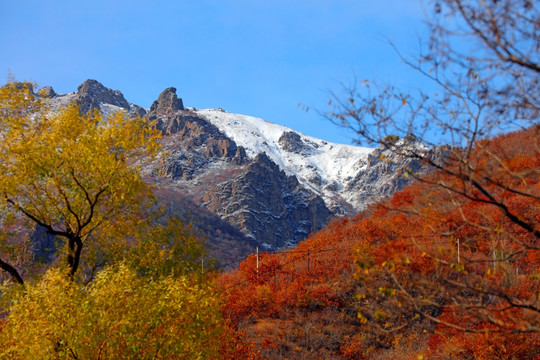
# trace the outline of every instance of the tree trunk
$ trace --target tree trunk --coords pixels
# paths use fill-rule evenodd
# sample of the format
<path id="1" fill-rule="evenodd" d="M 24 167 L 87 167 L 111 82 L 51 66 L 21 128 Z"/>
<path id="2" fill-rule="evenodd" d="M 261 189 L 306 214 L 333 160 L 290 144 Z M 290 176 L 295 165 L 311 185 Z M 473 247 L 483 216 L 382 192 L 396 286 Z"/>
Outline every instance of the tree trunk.
<path id="1" fill-rule="evenodd" d="M 69 252 L 67 260 L 69 268 L 69 277 L 72 278 L 76 272 L 79 266 L 82 249 L 83 245 L 82 241 L 79 237 L 75 236 L 69 236 L 68 239 Z"/>

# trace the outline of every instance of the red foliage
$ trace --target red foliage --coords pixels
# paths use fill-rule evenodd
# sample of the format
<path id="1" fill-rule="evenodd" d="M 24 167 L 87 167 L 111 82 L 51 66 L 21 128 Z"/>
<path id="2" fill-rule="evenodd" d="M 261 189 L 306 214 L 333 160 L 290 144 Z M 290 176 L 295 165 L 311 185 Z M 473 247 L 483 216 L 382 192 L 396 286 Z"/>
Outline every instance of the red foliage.
<path id="1" fill-rule="evenodd" d="M 540 345 L 537 331 L 540 320 L 538 314 L 538 265 L 540 261 L 537 238 L 528 230 L 508 217 L 502 206 L 493 206 L 482 191 L 444 173 L 437 173 L 399 192 L 390 201 L 376 205 L 351 219 L 337 220 L 294 248 L 277 254 L 260 253 L 258 270 L 256 254 L 248 257 L 236 271 L 222 275 L 219 281 L 225 293 L 223 313 L 236 330 L 249 322 L 257 322 L 267 318 L 276 319 L 275 324 L 284 324 L 294 313 L 320 314 L 319 333 L 330 320 L 322 315 L 331 308 L 343 317 L 333 325 L 340 338 L 332 340 L 337 344 L 329 353 L 352 359 L 370 358 L 375 352 L 390 351 L 401 359 L 423 354 L 479 359 L 504 358 L 528 359 L 537 356 Z M 492 141 L 480 141 L 474 152 L 475 176 L 497 201 L 523 221 L 534 226 L 540 223 L 538 198 L 540 191 L 538 169 L 540 165 L 538 127 L 526 131 L 504 135 Z M 294 346 L 282 340 L 261 334 L 258 340 L 255 329 L 250 338 L 267 351 L 298 347 L 313 350 L 312 335 Z M 311 326 L 299 323 L 291 331 L 297 333 L 312 334 Z M 440 188 L 440 183 L 453 188 L 454 192 Z M 465 197 L 455 193 L 463 190 Z"/>

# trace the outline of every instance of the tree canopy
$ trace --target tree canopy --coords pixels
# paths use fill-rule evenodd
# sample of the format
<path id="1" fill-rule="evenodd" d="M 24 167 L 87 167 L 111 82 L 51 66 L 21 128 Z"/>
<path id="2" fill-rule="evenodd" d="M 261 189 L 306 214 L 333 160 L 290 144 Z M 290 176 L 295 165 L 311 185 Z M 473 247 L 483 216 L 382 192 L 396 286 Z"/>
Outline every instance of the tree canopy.
<path id="1" fill-rule="evenodd" d="M 98 112 L 82 115 L 76 105 L 71 105 L 56 114 L 50 111 L 42 99 L 34 94 L 31 84 L 11 82 L 0 88 L 0 140 L 0 191 L 2 195 L 2 210 L 7 224 L 17 216 L 21 216 L 34 225 L 42 226 L 49 234 L 54 235 L 66 243 L 65 251 L 69 275 L 73 276 L 79 267 L 82 249 L 87 243 L 98 239 L 103 240 L 122 229 L 125 239 L 129 229 L 141 221 L 141 215 L 153 202 L 149 186 L 143 182 L 134 161 L 142 156 L 154 154 L 158 148 L 159 133 L 142 119 L 129 119 L 122 113 L 117 113 L 105 118 Z"/>
<path id="2" fill-rule="evenodd" d="M 0 266 L 18 286 L 6 281 L 0 286 L 0 358 L 19 359 L 87 359 L 133 358 L 142 359 L 217 358 L 222 334 L 219 300 L 208 271 L 201 268 L 200 262 L 206 251 L 200 242 L 179 219 L 164 219 L 154 199 L 151 186 L 143 181 L 139 165 L 159 151 L 159 132 L 142 118 L 127 118 L 122 112 L 105 117 L 97 111 L 84 115 L 75 104 L 55 112 L 48 108 L 46 99 L 34 93 L 32 84 L 11 82 L 0 88 L 0 200 L 3 235 L 0 239 Z M 28 254 L 26 235 L 38 225 L 60 242 L 57 261 L 40 270 L 18 268 L 17 258 Z M 30 259 L 24 265 L 31 267 L 38 261 Z M 28 273 L 28 281 L 22 279 Z"/>

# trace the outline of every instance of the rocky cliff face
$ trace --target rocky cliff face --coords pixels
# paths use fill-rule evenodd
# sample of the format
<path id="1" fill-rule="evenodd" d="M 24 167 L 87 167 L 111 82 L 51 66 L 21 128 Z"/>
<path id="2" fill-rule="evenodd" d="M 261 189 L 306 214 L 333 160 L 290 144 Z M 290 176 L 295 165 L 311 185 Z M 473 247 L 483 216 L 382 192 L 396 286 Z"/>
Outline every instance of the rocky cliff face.
<path id="1" fill-rule="evenodd" d="M 89 79 L 79 86 L 77 92 L 77 97 L 76 101 L 79 105 L 82 112 L 87 112 L 96 108 L 99 109 L 101 104 L 109 104 L 117 106 L 127 110 L 129 110 L 129 104 L 122 94 L 119 90 L 112 90 L 107 88 L 95 80 Z"/>
<path id="2" fill-rule="evenodd" d="M 326 225 L 333 216 L 320 196 L 302 187 L 294 176 L 289 176 L 264 154 L 264 153 L 258 155 L 241 170 L 229 178 L 210 189 L 203 197 L 204 206 L 242 230 L 250 237 L 258 241 L 267 249 L 272 249 L 288 246 L 292 246 L 304 239 L 311 233 L 319 230 Z"/>
<path id="3" fill-rule="evenodd" d="M 175 88 L 169 88 L 160 94 L 159 98 L 152 105 L 147 115 L 148 121 L 155 121 L 158 129 L 162 131 L 164 137 L 162 143 L 167 156 L 162 159 L 159 166 L 153 169 L 153 175 L 164 176 L 174 180 L 192 180 L 195 176 L 204 175 L 216 162 L 230 163 L 234 165 L 241 165 L 247 162 L 247 157 L 244 149 L 239 147 L 231 140 L 225 136 L 214 126 L 192 112 L 185 110 L 182 104 L 182 100 L 177 98 Z"/>
<path id="4" fill-rule="evenodd" d="M 306 151 L 309 151 L 309 147 L 302 141 L 301 137 L 298 133 L 291 131 L 286 131 L 279 137 L 278 142 L 279 146 L 284 150 L 288 152 L 295 153 L 299 154 Z"/>
<path id="5" fill-rule="evenodd" d="M 433 148 L 428 148 L 424 146 L 413 136 L 409 135 L 399 140 L 392 146 L 392 149 L 382 145 L 375 149 L 368 155 L 367 159 L 363 160 L 361 169 L 347 184 L 345 188 L 345 197 L 347 201 L 358 204 L 368 204 L 377 200 L 389 197 L 396 192 L 402 189 L 415 177 L 425 174 L 430 169 L 420 160 L 406 156 L 407 152 L 413 150 L 417 153 L 422 153 L 434 160 L 447 158 L 451 149 L 447 147 Z"/>
<path id="6" fill-rule="evenodd" d="M 335 216 L 350 215 L 379 198 L 390 195 L 405 185 L 411 179 L 403 175 L 404 171 L 424 172 L 423 164 L 394 154 L 382 148 L 372 149 L 329 143 L 259 119 L 225 112 L 221 109 L 201 110 L 186 108 L 173 87 L 164 90 L 148 111 L 128 102 L 118 90 L 111 90 L 94 80 L 86 80 L 74 94 L 57 95 L 52 88 L 41 89 L 42 95 L 48 97 L 52 108 L 57 109 L 73 101 L 78 102 L 83 112 L 99 108 L 106 115 L 112 111 L 124 111 L 132 115 L 144 116 L 162 131 L 163 153 L 157 160 L 143 168 L 145 179 L 157 185 L 156 194 L 167 207 L 169 213 L 193 222 L 200 233 L 207 237 L 214 256 L 227 262 L 236 256 L 241 258 L 258 246 L 271 250 L 286 246 L 293 246 L 313 232 L 322 228 Z M 402 146 L 422 146 L 411 139 L 402 139 Z M 436 156 L 443 156 L 439 152 L 425 148 Z"/>
<path id="7" fill-rule="evenodd" d="M 158 117 L 162 116 L 166 119 L 167 116 L 174 116 L 177 111 L 184 110 L 183 102 L 182 99 L 178 98 L 176 92 L 176 88 L 172 87 L 166 89 L 161 93 L 156 101 L 154 101 L 150 109 L 150 113 L 149 117 L 151 120 Z"/>
<path id="8" fill-rule="evenodd" d="M 177 98 L 175 88 L 170 88 L 163 91 L 147 113 L 148 121 L 155 121 L 164 136 L 162 143 L 167 156 L 155 163 L 150 172 L 152 181 L 164 184 L 164 180 L 168 180 L 166 187 L 190 194 L 203 207 L 238 229 L 255 244 L 270 249 L 294 245 L 312 232 L 321 229 L 333 216 L 319 196 L 300 186 L 296 178 L 287 175 L 263 153 L 249 160 L 244 148 L 239 146 L 210 122 L 183 108 L 181 100 Z"/>

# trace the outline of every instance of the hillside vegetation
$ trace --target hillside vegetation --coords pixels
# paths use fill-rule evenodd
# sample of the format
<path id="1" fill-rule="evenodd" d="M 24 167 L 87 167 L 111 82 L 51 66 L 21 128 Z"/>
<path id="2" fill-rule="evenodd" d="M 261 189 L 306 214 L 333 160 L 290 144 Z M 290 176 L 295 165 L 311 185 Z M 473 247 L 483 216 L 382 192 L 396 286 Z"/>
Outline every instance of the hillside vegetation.
<path id="1" fill-rule="evenodd" d="M 532 359 L 540 356 L 539 246 L 537 235 L 507 218 L 505 211 L 518 214 L 521 221 L 536 226 L 540 221 L 539 195 L 540 127 L 536 127 L 478 142 L 474 150 L 478 179 L 506 208 L 495 206 L 480 193 L 473 192 L 471 196 L 457 196 L 439 184 L 452 181 L 457 188 L 463 185 L 442 173 L 435 173 L 397 193 L 391 200 L 376 205 L 349 220 L 336 221 L 293 249 L 274 254 L 263 254 L 251 256 L 241 263 L 238 270 L 221 276 L 218 281 L 226 297 L 224 316 L 263 357 L 269 359 L 330 359 L 335 358 L 364 359 Z M 513 186 L 511 192 L 501 185 Z"/>
<path id="2" fill-rule="evenodd" d="M 216 358 L 220 345 L 214 340 L 224 334 L 220 313 L 220 302 L 212 278 L 200 265 L 206 252 L 199 242 L 178 219 L 162 217 L 150 186 L 143 181 L 136 161 L 157 151 L 159 134 L 152 125 L 139 118 L 130 119 L 120 112 L 105 118 L 98 111 L 83 115 L 75 104 L 55 113 L 49 111 L 28 83 L 11 82 L 0 88 L 0 191 L 2 198 L 0 205 L 0 265 L 2 280 L 0 291 L 0 359 L 157 359 Z M 34 255 L 31 234 L 37 226 L 55 239 L 51 251 L 52 259 L 44 260 Z"/>
<path id="3" fill-rule="evenodd" d="M 412 91 L 365 80 L 328 102 L 334 110 L 323 113 L 329 120 L 354 132 L 360 141 L 378 145 L 380 150 L 351 162 L 359 169 L 376 162 L 378 171 L 357 173 L 360 179 L 392 174 L 410 184 L 388 199 L 372 204 L 354 217 L 308 224 L 302 214 L 312 215 L 327 206 L 319 196 L 300 189 L 298 179 L 285 173 L 263 153 L 250 160 L 247 153 L 202 119 L 183 115 L 183 106 L 172 87 L 161 94 L 147 118 L 140 117 L 144 112 L 113 91 L 117 112 L 100 113 L 97 100 L 84 96 L 87 101 L 47 109 L 47 98 L 55 95 L 51 89 L 36 95 L 31 84 L 9 81 L 0 91 L 0 359 L 481 359 L 540 359 L 540 111 L 539 12 L 533 1 L 425 0 L 433 9 L 427 25 L 430 33 L 415 58 L 401 58 L 437 89 Z M 168 140 L 179 157 L 164 167 L 187 185 L 201 166 L 213 169 L 209 157 L 223 164 L 228 180 L 221 195 L 226 202 L 205 200 L 217 210 L 248 195 L 238 214 L 254 210 L 249 223 L 271 237 L 292 221 L 300 223 L 302 236 L 322 228 L 297 246 L 270 253 L 253 253 L 229 272 L 214 271 L 200 240 L 175 215 L 198 207 L 182 186 L 171 191 L 157 191 L 142 175 L 145 161 L 159 158 L 163 137 L 183 122 L 190 125 Z M 254 244 L 225 223 L 211 224 L 217 217 L 203 210 L 190 214 L 208 219 L 209 226 L 200 228 L 198 233 L 216 237 L 214 251 L 227 251 L 227 259 L 243 254 Z M 208 182 L 225 180 L 219 172 L 203 174 L 196 194 L 205 198 Z M 274 139 L 288 149 L 297 148 L 299 136 L 289 133 Z M 80 87 L 104 95 L 112 93 L 94 80 Z M 34 233 L 40 233 L 49 250 L 36 253 Z M 276 245 L 293 245 L 291 232 L 282 232 Z M 416 164 L 398 168 L 390 166 L 394 157 Z M 288 207 L 280 200 L 296 194 L 293 206 Z M 337 163 L 326 159 L 332 173 Z M 236 166 L 249 163 L 245 173 Z M 313 178 L 318 185 L 325 186 L 322 178 Z M 339 183 L 327 190 L 340 191 Z M 64 100 L 76 101 L 74 94 Z"/>
<path id="4" fill-rule="evenodd" d="M 1 149 L 3 172 L 0 182 L 3 195 L 0 265 L 5 276 L 0 295 L 0 359 L 60 358 L 73 359 L 91 358 L 314 359 L 531 359 L 540 358 L 539 241 L 540 206 L 540 125 L 478 141 L 470 148 L 451 148 L 442 167 L 419 179 L 387 200 L 374 205 L 350 219 L 336 220 L 295 247 L 272 253 L 251 254 L 234 271 L 212 274 L 204 263 L 205 252 L 197 238 L 178 220 L 166 218 L 137 171 L 138 142 L 156 146 L 154 129 L 142 121 L 125 119 L 121 113 L 107 121 L 98 113 L 83 116 L 75 106 L 53 116 L 43 111 L 28 84 L 11 83 L 1 89 L 4 113 L 2 136 L 9 139 Z M 28 235 L 37 224 L 58 238 L 53 262 L 33 258 Z M 67 127 L 72 129 L 69 137 L 62 135 Z M 101 152 L 91 150 L 99 143 Z"/>

